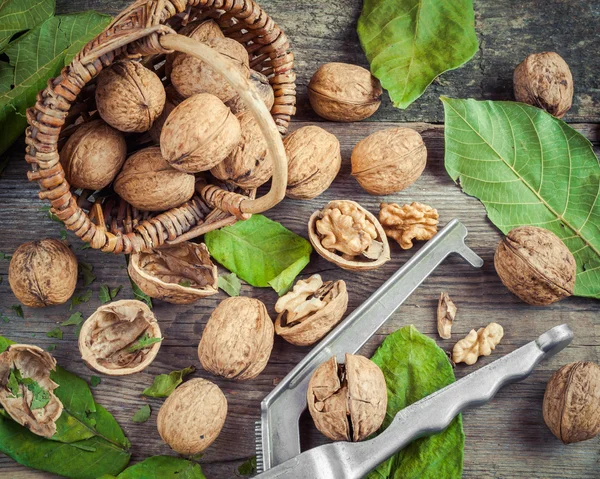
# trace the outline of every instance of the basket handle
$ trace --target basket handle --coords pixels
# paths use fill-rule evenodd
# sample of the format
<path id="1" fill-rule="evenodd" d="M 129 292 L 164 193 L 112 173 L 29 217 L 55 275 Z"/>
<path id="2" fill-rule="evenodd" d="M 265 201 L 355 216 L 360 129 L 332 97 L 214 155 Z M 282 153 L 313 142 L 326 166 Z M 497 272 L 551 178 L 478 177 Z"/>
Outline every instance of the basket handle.
<path id="1" fill-rule="evenodd" d="M 273 163 L 273 175 L 270 189 L 268 193 L 256 199 L 244 198 L 239 202 L 239 211 L 230 211 L 238 208 L 230 206 L 236 202 L 228 201 L 223 201 L 222 208 L 239 217 L 241 213 L 246 214 L 260 213 L 269 209 L 277 204 L 284 198 L 287 185 L 287 158 L 281 137 L 276 125 L 267 108 L 252 85 L 232 64 L 226 57 L 207 45 L 182 35 L 172 33 L 160 36 L 160 42 L 164 49 L 178 51 L 196 57 L 210 65 L 213 69 L 223 76 L 237 92 L 253 114 L 266 140 L 268 153 Z M 231 195 L 241 196 L 231 192 Z"/>

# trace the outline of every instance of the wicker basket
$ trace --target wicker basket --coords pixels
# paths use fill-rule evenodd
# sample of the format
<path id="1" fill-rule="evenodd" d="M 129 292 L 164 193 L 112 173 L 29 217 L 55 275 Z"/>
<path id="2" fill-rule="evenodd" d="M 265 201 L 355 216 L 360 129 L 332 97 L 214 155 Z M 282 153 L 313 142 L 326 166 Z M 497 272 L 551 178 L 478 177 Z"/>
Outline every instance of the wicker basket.
<path id="1" fill-rule="evenodd" d="M 295 75 L 292 70 L 293 58 L 286 36 L 266 13 L 252 0 L 143 0 L 135 3 L 115 18 L 105 31 L 84 47 L 59 77 L 49 81 L 47 88 L 38 94 L 36 105 L 27 111 L 26 158 L 32 169 L 28 174 L 29 180 L 40 184 L 39 198 L 51 202 L 51 211 L 75 234 L 94 248 L 113 253 L 129 253 L 190 239 L 270 208 L 283 199 L 287 182 L 287 166 L 281 136 L 286 133 L 291 115 L 295 114 Z M 73 190 L 66 180 L 59 158 L 60 147 L 81 123 L 97 118 L 94 96 L 96 75 L 104 68 L 121 59 L 138 58 L 148 67 L 154 69 L 164 82 L 164 57 L 173 50 L 196 56 L 208 63 L 234 86 L 256 118 L 267 141 L 274 172 L 269 193 L 255 199 L 255 190 L 240 190 L 209 177 L 197 180 L 195 196 L 187 203 L 166 212 L 154 213 L 138 211 L 108 189 L 100 192 Z M 268 77 L 276 95 L 270 114 L 247 79 L 237 72 L 226 59 L 207 46 L 175 33 L 189 22 L 205 18 L 213 18 L 219 23 L 225 35 L 245 45 L 250 57 L 250 66 Z M 128 138 L 129 148 L 132 141 L 143 143 L 143 137 Z"/>

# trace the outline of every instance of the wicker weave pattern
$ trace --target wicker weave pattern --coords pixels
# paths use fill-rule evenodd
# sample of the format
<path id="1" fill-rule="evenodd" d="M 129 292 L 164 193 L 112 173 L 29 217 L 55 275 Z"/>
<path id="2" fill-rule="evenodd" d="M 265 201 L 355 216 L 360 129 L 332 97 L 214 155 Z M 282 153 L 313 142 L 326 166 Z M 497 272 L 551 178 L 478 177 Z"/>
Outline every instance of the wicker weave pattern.
<path id="1" fill-rule="evenodd" d="M 266 13 L 252 0 L 145 0 L 136 2 L 114 19 L 104 32 L 87 44 L 57 78 L 49 80 L 46 89 L 38 94 L 35 106 L 27 110 L 28 127 L 26 134 L 26 160 L 33 168 L 28 174 L 29 181 L 37 181 L 40 186 L 39 198 L 50 201 L 52 210 L 64 223 L 66 227 L 94 248 L 113 253 L 131 253 L 159 246 L 166 242 L 187 239 L 247 217 L 240 210 L 240 203 L 247 198 L 254 198 L 255 191 L 235 192 L 224 185 L 197 185 L 198 194 L 185 204 L 166 212 L 155 215 L 140 212 L 122 200 L 113 198 L 97 199 L 92 203 L 83 194 L 79 196 L 72 193 L 59 160 L 59 141 L 62 129 L 76 119 L 80 113 L 73 105 L 81 92 L 100 71 L 118 59 L 148 57 L 170 53 L 161 46 L 160 36 L 174 31 L 200 14 L 217 18 L 225 35 L 243 44 L 250 54 L 250 67 L 268 76 L 275 93 L 275 101 L 271 113 L 280 132 L 285 135 L 291 116 L 295 111 L 295 75 L 293 71 L 293 58 L 286 36 Z"/>

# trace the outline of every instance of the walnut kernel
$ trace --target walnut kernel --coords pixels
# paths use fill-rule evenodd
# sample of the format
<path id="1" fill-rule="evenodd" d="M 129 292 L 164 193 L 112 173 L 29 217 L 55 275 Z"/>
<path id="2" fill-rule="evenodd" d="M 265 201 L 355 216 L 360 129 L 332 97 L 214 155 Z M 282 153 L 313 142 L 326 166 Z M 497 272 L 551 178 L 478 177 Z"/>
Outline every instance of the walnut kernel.
<path id="1" fill-rule="evenodd" d="M 380 208 L 379 219 L 386 233 L 386 235 L 396 240 L 402 249 L 409 249 L 413 247 L 413 240 L 421 240 L 425 241 L 431 239 L 437 232 L 438 220 L 439 216 L 436 209 L 424 204 L 414 202 L 410 204 L 406 204 L 401 207 L 397 204 L 393 203 L 381 203 Z"/>
<path id="2" fill-rule="evenodd" d="M 438 301 L 437 316 L 437 327 L 439 336 L 443 339 L 450 339 L 452 326 L 456 315 L 457 309 L 455 305 L 446 292 L 442 292 Z"/>
<path id="3" fill-rule="evenodd" d="M 464 362 L 468 365 L 474 364 L 480 356 L 489 356 L 496 347 L 504 335 L 503 327 L 496 323 L 491 323 L 484 328 L 481 328 L 477 331 L 473 330 L 463 339 L 457 342 L 454 346 L 452 353 L 452 360 L 456 363 Z"/>

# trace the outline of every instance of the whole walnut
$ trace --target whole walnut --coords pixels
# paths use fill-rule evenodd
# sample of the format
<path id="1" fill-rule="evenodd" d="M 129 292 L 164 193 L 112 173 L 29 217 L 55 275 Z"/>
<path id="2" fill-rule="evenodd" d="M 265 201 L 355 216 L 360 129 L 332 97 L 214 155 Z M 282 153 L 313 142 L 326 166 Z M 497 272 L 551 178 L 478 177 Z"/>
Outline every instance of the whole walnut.
<path id="1" fill-rule="evenodd" d="M 573 79 L 569 67 L 562 57 L 553 51 L 529 55 L 523 62 L 518 65 L 514 72 L 513 80 L 515 97 L 517 101 L 529 104 L 544 109 L 557 118 L 562 118 L 571 107 L 574 90 Z"/>
<path id="2" fill-rule="evenodd" d="M 345 354 L 345 364 L 338 364 L 335 356 L 318 367 L 314 372 L 308 384 L 307 399 L 309 411 L 318 430 L 332 440 L 361 441 L 379 429 L 385 417 L 387 405 L 387 390 L 384 376 L 380 368 L 368 358 L 359 355 Z"/>
<path id="3" fill-rule="evenodd" d="M 379 82 L 368 70 L 356 65 L 335 62 L 322 65 L 315 73 L 308 84 L 308 95 L 311 106 L 318 115 L 326 119 L 334 121 L 347 122 L 359 121 L 369 117 L 375 113 L 381 104 L 382 89 Z"/>
<path id="4" fill-rule="evenodd" d="M 225 299 L 215 309 L 211 315 L 204 329 L 198 349 L 199 359 L 204 369 L 216 375 L 229 379 L 244 380 L 253 379 L 261 373 L 267 364 L 272 350 L 274 338 L 274 330 L 273 323 L 264 304 L 258 299 L 237 296 Z"/>
<path id="5" fill-rule="evenodd" d="M 172 85 L 170 85 L 165 88 L 166 96 L 166 100 L 165 105 L 161 114 L 154 122 L 149 131 L 150 136 L 156 145 L 160 143 L 160 136 L 165 122 L 170 114 L 175 108 L 178 105 L 185 99 L 180 96 Z"/>
<path id="6" fill-rule="evenodd" d="M 554 435 L 566 444 L 578 442 L 590 439 L 600 434 L 600 366 L 592 362 L 586 362 L 578 361 L 564 366 L 554 373 L 547 385 L 544 397 L 543 408 L 543 414 L 545 422 Z"/>
<path id="7" fill-rule="evenodd" d="M 227 411 L 227 400 L 220 388 L 210 381 L 200 378 L 196 378 L 187 381 L 180 385 L 165 401 L 158 412 L 157 421 L 157 428 L 161 437 L 172 449 L 180 454 L 187 455 L 197 454 L 203 451 L 213 443 L 220 433 L 225 422 Z"/>
<path id="8" fill-rule="evenodd" d="M 137 209 L 147 211 L 163 211 L 179 206 L 189 200 L 194 195 L 195 179 L 193 175 L 172 168 L 162 156 L 159 147 L 150 147 L 139 151 L 128 158 L 114 183 L 115 192 Z"/>
<path id="9" fill-rule="evenodd" d="M 375 132 L 356 144 L 351 155 L 352 173 L 362 188 L 372 195 L 387 195 L 401 191 L 416 181 L 422 173 L 426 165 L 427 151 L 421 135 L 411 128 L 395 127 Z"/>
<path id="10" fill-rule="evenodd" d="M 268 110 L 272 109 L 274 102 L 274 92 L 271 86 L 268 78 L 264 75 L 254 70 L 251 70 L 249 80 L 256 90 L 259 96 L 265 104 Z M 249 109 L 240 96 L 237 95 L 225 103 L 235 115 Z"/>
<path id="11" fill-rule="evenodd" d="M 118 62 L 102 71 L 98 76 L 95 96 L 98 111 L 103 120 L 113 127 L 123 132 L 144 132 L 149 130 L 154 122 L 162 112 L 166 98 L 165 90 L 160 79 L 155 73 L 136 61 L 127 60 Z"/>
<path id="12" fill-rule="evenodd" d="M 558 236 L 544 228 L 529 226 L 523 226 L 512 229 L 499 244 L 495 252 L 494 261 L 495 268 L 503 284 L 513 293 L 525 302 L 534 305 L 548 305 L 573 294 L 576 277 L 576 263 L 572 254 Z"/>
<path id="13" fill-rule="evenodd" d="M 121 168 L 126 158 L 127 146 L 123 134 L 100 119 L 83 124 L 72 134 L 60 152 L 60 160 L 64 170 L 66 178 L 70 185 L 79 188 L 94 190 L 102 189 L 111 183 Z"/>
<path id="14" fill-rule="evenodd" d="M 259 126 L 251 111 L 244 111 L 236 116 L 240 124 L 242 135 L 242 139 L 239 145 L 225 159 L 210 170 L 213 176 L 224 181 L 229 181 L 242 188 L 257 188 L 268 181 L 272 176 L 272 161 L 267 155 L 267 143 Z"/>
<path id="15" fill-rule="evenodd" d="M 222 75 L 218 73 L 209 65 L 197 58 L 186 54 L 178 54 L 173 60 L 170 76 L 172 84 L 182 96 L 187 97 L 201 93 L 209 93 L 218 97 L 221 101 L 225 102 L 237 96 L 237 92 Z M 243 45 L 230 38 L 213 37 L 208 39 L 205 43 L 230 60 L 240 73 L 247 78 L 250 74 L 248 53 Z"/>
<path id="16" fill-rule="evenodd" d="M 239 144 L 242 138 L 241 126 L 238 120 L 224 104 L 216 96 L 206 93 L 202 93 L 191 97 L 179 104 L 171 113 L 165 122 L 160 137 L 160 148 L 163 156 L 173 168 L 190 173 L 194 173 L 209 170 L 225 159 Z"/>
<path id="17" fill-rule="evenodd" d="M 341 155 L 339 141 L 334 135 L 319 127 L 312 125 L 297 129 L 286 137 L 283 141 L 288 160 L 288 183 L 286 195 L 293 199 L 311 199 L 317 197 L 329 187 L 337 175 L 341 166 Z"/>
<path id="18" fill-rule="evenodd" d="M 54 239 L 45 239 L 37 241 L 29 242 L 20 245 L 14 253 L 9 265 L 8 278 L 11 289 L 19 301 L 28 307 L 41 307 L 66 303 L 72 295 L 76 287 L 78 266 L 76 257 L 71 250 L 64 242 Z"/>

